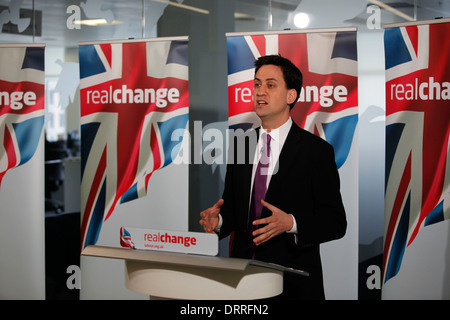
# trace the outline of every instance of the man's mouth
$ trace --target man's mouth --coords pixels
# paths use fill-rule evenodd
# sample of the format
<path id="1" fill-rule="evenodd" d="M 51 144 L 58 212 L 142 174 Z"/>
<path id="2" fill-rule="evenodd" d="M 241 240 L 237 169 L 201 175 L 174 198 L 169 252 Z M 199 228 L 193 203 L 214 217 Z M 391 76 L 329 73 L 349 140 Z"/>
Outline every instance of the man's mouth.
<path id="1" fill-rule="evenodd" d="M 267 102 L 263 100 L 258 100 L 257 103 L 258 106 L 265 105 L 267 104 Z"/>

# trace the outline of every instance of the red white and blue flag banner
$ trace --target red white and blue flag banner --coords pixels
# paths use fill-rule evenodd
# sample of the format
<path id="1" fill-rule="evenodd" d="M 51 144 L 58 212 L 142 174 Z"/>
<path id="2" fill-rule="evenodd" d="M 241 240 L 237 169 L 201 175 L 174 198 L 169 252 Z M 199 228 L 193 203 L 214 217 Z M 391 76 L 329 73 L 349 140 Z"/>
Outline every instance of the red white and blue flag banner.
<path id="1" fill-rule="evenodd" d="M 45 299 L 45 251 L 44 220 L 45 216 L 44 173 L 44 157 L 45 77 L 44 64 L 45 44 L 0 44 L 0 254 L 1 258 L 0 277 L 0 298 L 5 299 Z M 22 286 L 14 285 L 21 282 Z"/>
<path id="2" fill-rule="evenodd" d="M 44 98 L 45 94 L 44 87 L 45 76 L 44 69 L 44 55 L 45 47 L 41 45 L 16 46 L 6 45 L 0 47 L 0 164 L 0 193 L 2 186 L 2 181 L 9 171 L 24 165 L 33 158 L 41 138 L 41 134 L 44 126 Z M 21 183 L 28 183 L 26 180 Z"/>
<path id="3" fill-rule="evenodd" d="M 406 251 L 416 240 L 424 227 L 441 222 L 450 218 L 450 160 L 449 156 L 450 110 L 450 43 L 446 40 L 450 38 L 450 20 L 440 20 L 426 21 L 412 25 L 387 26 L 384 34 L 386 74 L 386 178 L 385 201 L 385 238 L 383 262 L 383 284 L 397 276 L 401 269 Z M 447 240 L 449 235 L 443 234 L 441 239 L 444 244 Z"/>
<path id="4" fill-rule="evenodd" d="M 355 286 L 347 285 L 352 291 L 350 298 L 356 298 L 357 252 L 357 156 L 358 93 L 356 28 L 337 29 L 278 31 L 270 31 L 258 33 L 227 33 L 228 67 L 228 87 L 229 125 L 231 129 L 241 128 L 245 130 L 259 126 L 260 122 L 254 111 L 252 98 L 254 82 L 254 61 L 260 56 L 278 54 L 292 61 L 303 73 L 303 87 L 298 102 L 291 111 L 291 117 L 299 126 L 327 140 L 334 147 L 337 165 L 340 170 L 343 184 L 348 183 L 352 191 L 348 196 L 343 194 L 349 225 L 346 240 L 344 256 L 350 251 L 347 245 L 354 247 L 355 255 L 347 260 L 350 266 L 343 268 L 353 273 L 354 281 L 350 281 Z M 336 274 L 342 270 L 335 270 L 335 280 L 346 276 Z M 345 173 L 341 172 L 344 167 L 349 168 Z M 329 288 L 329 292 L 339 292 Z M 332 251 L 340 252 L 340 249 Z"/>
<path id="5" fill-rule="evenodd" d="M 82 248 L 97 243 L 103 225 L 113 218 L 118 206 L 128 203 L 146 196 L 155 172 L 170 165 L 178 153 L 182 143 L 172 136 L 176 130 L 185 130 L 188 122 L 188 37 L 90 43 L 81 43 L 79 47 L 80 74 L 81 124 L 81 172 Z M 119 228 L 128 221 L 123 217 L 125 221 L 118 223 L 115 239 L 119 245 Z M 180 181 L 166 181 L 177 185 Z M 149 212 L 138 212 L 145 216 Z"/>

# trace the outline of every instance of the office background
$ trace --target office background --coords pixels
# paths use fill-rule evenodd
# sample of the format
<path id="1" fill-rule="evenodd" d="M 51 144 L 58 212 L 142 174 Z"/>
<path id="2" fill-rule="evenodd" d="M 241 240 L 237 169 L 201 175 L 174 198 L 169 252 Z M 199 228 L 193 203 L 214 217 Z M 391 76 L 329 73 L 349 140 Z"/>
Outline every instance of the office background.
<path id="1" fill-rule="evenodd" d="M 35 265 L 36 276 L 30 276 L 35 283 L 12 284 L 7 287 L 19 298 L 79 299 L 79 291 L 66 289 L 67 265 L 79 265 L 78 244 L 79 202 L 77 188 L 79 145 L 78 43 L 82 41 L 180 36 L 189 36 L 190 126 L 200 120 L 204 126 L 221 128 L 228 118 L 227 97 L 227 70 L 226 33 L 307 28 L 327 28 L 353 26 L 358 28 L 359 148 L 359 248 L 360 276 L 357 299 L 381 299 L 381 289 L 367 289 L 367 266 L 380 265 L 383 246 L 384 218 L 384 169 L 385 105 L 384 88 L 385 84 L 383 24 L 450 17 L 450 1 L 382 1 L 348 0 L 344 1 L 322 0 L 221 0 L 175 1 L 153 0 L 121 1 L 0 1 L 0 43 L 42 43 L 46 44 L 45 67 L 46 99 L 46 167 L 45 186 L 45 228 L 41 228 L 46 245 L 45 253 Z M 191 231 L 200 231 L 197 214 L 221 195 L 224 167 L 213 168 L 205 164 L 190 164 L 189 169 L 189 217 L 188 226 Z M 23 29 L 3 13 L 11 12 L 20 7 L 20 14 L 34 22 L 35 28 L 30 24 Z M 1 256 L 2 265 L 14 265 L 14 260 L 5 261 Z M 297 21 L 302 17 L 297 13 L 306 13 L 309 19 Z M 38 266 L 45 262 L 45 276 Z M 79 11 L 81 21 L 75 20 Z M 221 249 L 226 252 L 226 242 Z"/>

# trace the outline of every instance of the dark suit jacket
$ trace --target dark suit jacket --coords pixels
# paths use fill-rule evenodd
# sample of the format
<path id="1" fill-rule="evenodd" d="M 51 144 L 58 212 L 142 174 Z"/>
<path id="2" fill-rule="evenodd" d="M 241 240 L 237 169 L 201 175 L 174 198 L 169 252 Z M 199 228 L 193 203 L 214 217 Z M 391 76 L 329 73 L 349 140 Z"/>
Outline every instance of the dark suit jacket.
<path id="1" fill-rule="evenodd" d="M 300 128 L 293 123 L 280 154 L 278 172 L 272 176 L 266 194 L 265 201 L 294 216 L 297 222 L 298 236 L 297 244 L 293 234 L 285 233 L 273 238 L 256 248 L 255 259 L 309 272 L 310 277 L 292 277 L 285 275 L 289 280 L 290 286 L 285 282 L 284 292 L 291 296 L 304 298 L 323 299 L 324 295 L 322 269 L 319 248 L 320 243 L 340 238 L 345 234 L 347 223 L 340 193 L 340 182 L 332 146 L 322 139 Z M 233 233 L 230 257 L 250 258 L 248 234 L 248 213 L 253 159 L 255 147 L 251 137 L 256 137 L 255 131 L 249 131 L 242 137 L 235 139 L 228 165 L 223 196 L 224 202 L 221 211 L 223 222 L 220 233 L 221 239 Z M 271 212 L 267 208 L 263 208 L 262 217 L 270 216 Z M 246 162 L 241 164 L 244 150 Z M 242 144 L 243 138 L 246 143 Z"/>

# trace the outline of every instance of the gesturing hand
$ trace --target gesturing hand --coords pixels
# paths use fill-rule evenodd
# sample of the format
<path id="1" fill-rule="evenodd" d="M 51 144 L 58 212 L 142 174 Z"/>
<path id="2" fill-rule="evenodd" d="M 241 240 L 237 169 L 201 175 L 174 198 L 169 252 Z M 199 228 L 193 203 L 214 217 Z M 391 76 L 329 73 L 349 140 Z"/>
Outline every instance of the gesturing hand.
<path id="1" fill-rule="evenodd" d="M 202 219 L 200 221 L 200 225 L 202 225 L 206 233 L 214 233 L 214 229 L 217 227 L 219 220 L 220 207 L 223 205 L 224 201 L 223 199 L 220 199 L 215 205 L 201 212 L 200 215 Z"/>
<path id="2" fill-rule="evenodd" d="M 271 216 L 266 218 L 255 220 L 252 225 L 264 225 L 266 226 L 257 229 L 252 233 L 255 237 L 253 240 L 256 245 L 259 245 L 284 232 L 291 230 L 293 226 L 293 218 L 288 214 L 274 206 L 268 203 L 263 200 L 261 200 L 262 205 L 267 208 L 272 212 Z"/>

